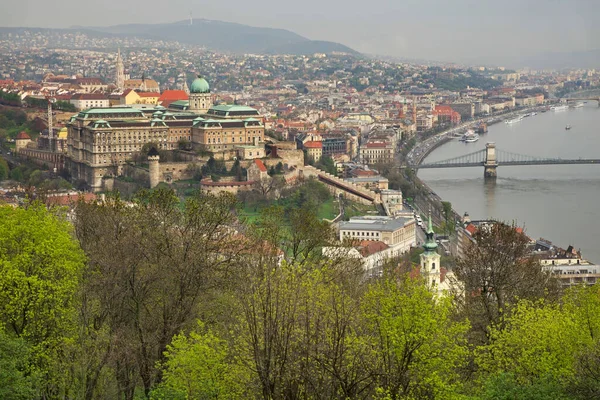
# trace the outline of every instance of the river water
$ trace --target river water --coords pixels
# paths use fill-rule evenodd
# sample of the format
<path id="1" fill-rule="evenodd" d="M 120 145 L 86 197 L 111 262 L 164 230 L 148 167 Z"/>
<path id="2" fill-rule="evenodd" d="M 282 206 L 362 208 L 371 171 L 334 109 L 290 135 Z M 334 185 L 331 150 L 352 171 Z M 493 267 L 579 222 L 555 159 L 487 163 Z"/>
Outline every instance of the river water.
<path id="1" fill-rule="evenodd" d="M 595 262 L 600 262 L 600 165 L 550 165 L 546 166 L 499 166 L 497 180 L 485 182 L 483 176 L 483 168 L 423 169 L 418 174 L 443 200 L 450 201 L 459 215 L 467 211 L 473 220 L 492 218 L 509 222 L 513 221 L 525 228 L 528 235 L 533 238 L 542 237 L 565 249 L 569 245 L 581 249 L 583 257 Z M 465 143 L 454 140 L 437 148 L 422 162 L 426 163 L 448 159 L 484 149 L 486 142 L 495 142 L 498 150 L 539 157 L 571 159 L 584 158 L 600 159 L 600 109 L 596 102 L 590 102 L 582 108 L 542 113 L 510 125 L 502 123 L 491 126 L 488 133 L 481 136 L 479 142 Z M 572 126 L 572 130 L 564 130 L 567 124 Z"/>

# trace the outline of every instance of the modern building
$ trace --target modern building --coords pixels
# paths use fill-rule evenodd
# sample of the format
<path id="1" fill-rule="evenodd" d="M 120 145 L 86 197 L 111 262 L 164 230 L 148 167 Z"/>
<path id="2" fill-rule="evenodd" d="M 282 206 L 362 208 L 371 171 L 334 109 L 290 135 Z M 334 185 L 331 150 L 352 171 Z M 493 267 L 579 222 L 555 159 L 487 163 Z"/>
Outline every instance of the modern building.
<path id="1" fill-rule="evenodd" d="M 416 245 L 416 224 L 414 219 L 404 217 L 396 218 L 380 216 L 365 216 L 361 217 L 352 217 L 348 222 L 340 222 L 339 227 L 339 240 L 377 241 L 382 242 L 391 248 L 397 254 L 401 254 L 406 252 Z"/>
<path id="2" fill-rule="evenodd" d="M 543 270 L 550 271 L 559 279 L 559 281 L 564 288 L 580 285 L 593 285 L 600 281 L 600 266 L 589 262 L 589 261 L 577 258 L 546 258 L 540 260 Z"/>

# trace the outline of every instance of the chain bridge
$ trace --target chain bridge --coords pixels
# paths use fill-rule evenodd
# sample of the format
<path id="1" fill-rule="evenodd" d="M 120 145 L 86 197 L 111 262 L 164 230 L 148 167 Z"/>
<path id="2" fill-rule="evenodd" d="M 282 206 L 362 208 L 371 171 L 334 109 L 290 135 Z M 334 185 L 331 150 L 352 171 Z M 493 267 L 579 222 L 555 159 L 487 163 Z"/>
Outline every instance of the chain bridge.
<path id="1" fill-rule="evenodd" d="M 487 178 L 492 178 L 497 176 L 497 166 L 515 166 L 538 165 L 564 165 L 587 164 L 600 164 L 600 159 L 571 159 L 535 157 L 504 151 L 496 148 L 495 143 L 487 143 L 485 149 L 454 158 L 428 163 L 416 165 L 409 165 L 409 168 L 416 169 L 447 168 L 474 167 L 484 167 L 484 176 Z"/>

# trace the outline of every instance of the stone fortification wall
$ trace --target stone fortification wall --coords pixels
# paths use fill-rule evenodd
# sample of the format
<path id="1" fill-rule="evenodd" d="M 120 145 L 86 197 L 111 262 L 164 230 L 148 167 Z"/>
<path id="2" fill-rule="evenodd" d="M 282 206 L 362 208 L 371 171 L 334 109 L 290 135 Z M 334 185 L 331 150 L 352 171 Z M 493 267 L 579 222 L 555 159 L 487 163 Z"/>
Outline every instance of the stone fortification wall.
<path id="1" fill-rule="evenodd" d="M 334 195 L 341 193 L 353 200 L 365 204 L 379 203 L 381 202 L 379 194 L 359 186 L 343 180 L 323 171 L 311 166 L 305 166 L 301 168 L 301 175 L 304 177 L 309 177 L 313 176 L 318 179 L 319 176 L 325 177 L 339 185 L 341 185 L 353 191 L 351 191 L 335 186 L 323 181 Z M 373 199 L 372 201 L 358 195 L 355 193 L 358 193 Z"/>
<path id="2" fill-rule="evenodd" d="M 216 194 L 223 193 L 227 193 L 236 194 L 241 191 L 248 191 L 252 190 L 252 185 L 255 183 L 251 181 L 244 181 L 240 182 L 236 181 L 224 182 L 214 182 L 209 179 L 204 179 L 206 180 L 201 181 L 200 187 L 202 190 Z"/>

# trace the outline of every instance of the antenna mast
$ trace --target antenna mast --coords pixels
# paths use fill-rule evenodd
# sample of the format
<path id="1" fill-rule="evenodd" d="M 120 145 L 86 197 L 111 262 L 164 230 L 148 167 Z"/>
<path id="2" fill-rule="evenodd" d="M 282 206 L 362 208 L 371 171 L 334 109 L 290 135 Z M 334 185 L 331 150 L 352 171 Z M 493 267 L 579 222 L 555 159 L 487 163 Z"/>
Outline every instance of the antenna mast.
<path id="1" fill-rule="evenodd" d="M 192 12 L 190 9 L 190 26 L 194 25 L 193 24 Z"/>

